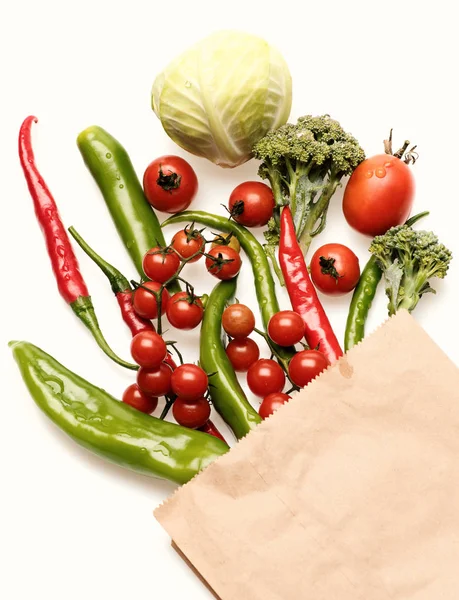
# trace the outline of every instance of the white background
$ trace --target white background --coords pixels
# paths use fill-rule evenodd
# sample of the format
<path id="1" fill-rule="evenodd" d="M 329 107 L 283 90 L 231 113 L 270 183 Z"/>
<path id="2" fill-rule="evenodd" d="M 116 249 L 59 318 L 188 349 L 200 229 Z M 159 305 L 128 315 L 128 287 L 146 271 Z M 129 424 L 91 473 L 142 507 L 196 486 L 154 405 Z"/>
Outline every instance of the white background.
<path id="1" fill-rule="evenodd" d="M 416 311 L 416 318 L 457 364 L 459 250 L 457 168 L 458 116 L 457 71 L 458 47 L 454 3 L 446 1 L 324 2 L 197 2 L 80 1 L 75 3 L 19 0 L 2 5 L 0 45 L 1 71 L 0 120 L 2 243 L 1 341 L 2 395 L 0 454 L 2 476 L 1 517 L 2 572 L 0 596 L 8 600 L 43 596 L 51 600 L 185 597 L 189 600 L 211 597 L 170 548 L 168 538 L 152 516 L 153 508 L 171 493 L 175 486 L 132 474 L 107 464 L 76 446 L 41 415 L 24 387 L 5 342 L 14 338 L 35 342 L 72 369 L 119 397 L 133 377 L 107 360 L 59 296 L 17 158 L 17 132 L 24 117 L 33 113 L 40 119 L 33 132 L 37 162 L 58 203 L 66 225 L 74 224 L 93 246 L 131 277 L 135 276 L 99 194 L 83 164 L 74 141 L 79 131 L 91 124 L 101 124 L 127 147 L 140 175 L 151 159 L 166 153 L 186 155 L 168 139 L 150 108 L 150 86 L 159 70 L 180 51 L 217 28 L 240 28 L 260 35 L 279 47 L 291 68 L 294 84 L 293 119 L 302 114 L 330 113 L 358 138 L 369 155 L 382 151 L 381 141 L 394 126 L 396 143 L 407 137 L 418 144 L 421 158 L 414 168 L 417 184 L 415 211 L 429 209 L 432 213 L 423 226 L 433 229 L 457 256 L 446 281 L 434 283 L 440 294 L 425 296 Z M 196 208 L 220 212 L 235 184 L 256 177 L 256 165 L 252 161 L 232 172 L 187 155 L 201 180 Z M 129 339 L 106 281 L 93 264 L 78 252 L 104 331 L 118 354 L 128 357 Z M 341 212 L 341 193 L 334 198 L 326 231 L 320 237 L 320 243 L 336 241 L 350 244 L 365 263 L 368 240 L 348 229 Z M 323 299 L 332 322 L 342 340 L 349 297 L 336 300 Z M 250 266 L 245 263 L 237 296 L 254 307 L 255 303 Z M 201 292 L 209 291 L 214 281 L 199 264 L 188 273 Z M 381 287 L 370 318 L 369 330 L 385 319 L 385 298 Z M 190 333 L 180 339 L 189 360 L 196 360 L 198 333 Z"/>

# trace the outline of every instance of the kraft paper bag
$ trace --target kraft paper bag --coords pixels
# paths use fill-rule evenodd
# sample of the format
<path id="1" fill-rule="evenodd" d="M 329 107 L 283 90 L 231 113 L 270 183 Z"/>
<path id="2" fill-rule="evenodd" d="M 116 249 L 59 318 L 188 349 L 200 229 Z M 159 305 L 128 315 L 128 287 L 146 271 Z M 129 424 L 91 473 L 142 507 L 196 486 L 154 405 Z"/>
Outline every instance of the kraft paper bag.
<path id="1" fill-rule="evenodd" d="M 180 552 L 220 600 L 459 600 L 459 371 L 407 312 L 400 312 L 292 399 L 233 448 L 177 492 L 154 513 Z"/>

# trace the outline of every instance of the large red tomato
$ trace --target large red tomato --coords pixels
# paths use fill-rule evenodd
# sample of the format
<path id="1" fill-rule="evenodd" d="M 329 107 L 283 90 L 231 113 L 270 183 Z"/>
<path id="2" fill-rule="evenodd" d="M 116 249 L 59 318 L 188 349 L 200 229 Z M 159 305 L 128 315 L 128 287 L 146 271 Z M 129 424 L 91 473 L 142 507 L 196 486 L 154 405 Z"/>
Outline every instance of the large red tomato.
<path id="1" fill-rule="evenodd" d="M 383 234 L 390 228 L 404 223 L 410 214 L 414 198 L 415 184 L 410 167 L 397 157 L 386 154 L 380 154 L 365 160 L 355 169 L 346 187 L 343 200 L 343 210 L 345 218 L 351 227 L 364 234 L 372 236 Z"/>
<path id="2" fill-rule="evenodd" d="M 144 175 L 143 182 L 146 197 L 150 204 L 156 209 L 165 212 L 174 214 L 184 210 L 188 207 L 195 196 L 198 188 L 198 181 L 194 171 L 187 161 L 178 156 L 168 155 L 156 159 L 148 165 Z"/>

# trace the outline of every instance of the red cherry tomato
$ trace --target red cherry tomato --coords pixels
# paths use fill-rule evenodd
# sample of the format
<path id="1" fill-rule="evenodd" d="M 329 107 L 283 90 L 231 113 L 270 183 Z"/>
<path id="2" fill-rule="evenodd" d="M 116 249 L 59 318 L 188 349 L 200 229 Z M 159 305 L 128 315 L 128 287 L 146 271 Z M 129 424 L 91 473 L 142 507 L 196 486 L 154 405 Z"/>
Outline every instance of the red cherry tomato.
<path id="1" fill-rule="evenodd" d="M 294 355 L 290 361 L 288 370 L 291 380 L 300 388 L 304 387 L 328 367 L 330 363 L 323 353 L 313 349 L 302 351 Z"/>
<path id="2" fill-rule="evenodd" d="M 278 408 L 287 402 L 292 398 L 285 393 L 279 392 L 270 394 L 264 398 L 259 408 L 259 413 L 263 420 L 265 419 L 275 412 Z"/>
<path id="3" fill-rule="evenodd" d="M 170 367 L 163 362 L 157 369 L 148 369 L 142 366 L 137 373 L 137 383 L 140 389 L 146 394 L 152 396 L 163 396 L 170 393 L 171 389 L 171 379 L 172 371 Z"/>
<path id="4" fill-rule="evenodd" d="M 135 362 L 142 367 L 151 368 L 158 368 L 161 363 L 165 360 L 167 353 L 167 347 L 162 337 L 157 333 L 150 331 L 144 331 L 135 335 L 131 342 L 131 355 Z"/>
<path id="5" fill-rule="evenodd" d="M 176 368 L 172 375 L 171 382 L 172 390 L 176 395 L 184 400 L 194 401 L 205 394 L 208 388 L 208 377 L 204 370 L 198 366 L 193 364 L 183 364 Z"/>
<path id="6" fill-rule="evenodd" d="M 197 193 L 198 185 L 198 181 L 194 171 L 187 161 L 180 157 L 170 155 L 159 157 L 150 163 L 145 172 L 143 180 L 144 191 L 148 201 L 156 209 L 165 212 L 174 214 L 185 210 L 190 204 Z"/>
<path id="7" fill-rule="evenodd" d="M 344 193 L 343 204 L 344 215 L 349 225 L 358 231 L 372 237 L 384 233 L 390 228 L 404 223 L 410 214 L 413 205 L 415 186 L 414 178 L 408 165 L 398 158 L 387 154 L 381 154 L 365 160 L 356 168 L 349 180 Z"/>
<path id="8" fill-rule="evenodd" d="M 158 308 L 156 296 L 148 291 L 147 288 L 158 293 L 162 285 L 158 282 L 148 281 L 142 284 L 142 287 L 137 288 L 133 295 L 133 307 L 137 314 L 142 317 L 148 319 L 155 319 L 158 315 Z M 164 314 L 168 303 L 169 295 L 167 289 L 164 289 L 161 295 L 161 314 Z"/>
<path id="9" fill-rule="evenodd" d="M 312 257 L 310 265 L 311 277 L 316 287 L 325 294 L 334 295 L 342 295 L 347 293 L 354 289 L 358 282 L 360 277 L 360 272 L 359 261 L 356 255 L 347 246 L 340 244 L 326 244 L 318 249 Z"/>
<path id="10" fill-rule="evenodd" d="M 170 324 L 177 329 L 186 330 L 190 330 L 194 328 L 202 321 L 204 309 L 201 300 L 196 297 L 191 297 L 186 291 L 182 291 L 175 294 L 170 298 L 167 305 L 166 314 Z"/>
<path id="11" fill-rule="evenodd" d="M 205 240 L 201 233 L 198 230 L 187 227 L 183 230 L 181 230 L 174 235 L 172 239 L 171 245 L 183 259 L 188 259 L 189 264 L 196 262 L 201 258 L 202 254 L 196 254 L 205 249 Z M 195 254 L 194 258 L 189 258 Z"/>
<path id="12" fill-rule="evenodd" d="M 285 310 L 277 313 L 272 316 L 268 324 L 268 334 L 273 342 L 281 346 L 289 346 L 294 345 L 299 342 L 304 336 L 304 331 L 305 327 L 302 317 L 296 312 L 289 310 Z"/>
<path id="13" fill-rule="evenodd" d="M 145 413 L 148 415 L 153 412 L 158 405 L 158 399 L 153 396 L 149 396 L 143 392 L 135 382 L 125 389 L 122 399 L 124 403 Z"/>
<path id="14" fill-rule="evenodd" d="M 222 317 L 222 325 L 226 333 L 233 338 L 238 339 L 245 338 L 251 334 L 255 327 L 255 318 L 251 309 L 245 305 L 241 304 L 234 304 L 227 307 L 224 311 Z"/>
<path id="15" fill-rule="evenodd" d="M 234 249 L 228 246 L 219 246 L 211 249 L 206 258 L 206 267 L 209 273 L 210 273 L 220 280 L 228 280 L 234 278 L 239 272 L 242 264 L 240 256 Z"/>
<path id="16" fill-rule="evenodd" d="M 273 210 L 275 206 L 274 196 L 270 187 L 263 183 L 254 181 L 248 181 L 237 186 L 230 195 L 229 204 L 228 208 L 234 220 L 238 223 L 247 227 L 257 227 L 266 225 L 273 214 Z"/>
<path id="17" fill-rule="evenodd" d="M 189 428 L 196 429 L 202 427 L 209 419 L 211 412 L 211 408 L 208 400 L 204 397 L 200 397 L 192 401 L 186 400 L 179 397 L 174 401 L 172 409 L 173 415 L 178 424 Z"/>
<path id="18" fill-rule="evenodd" d="M 263 398 L 272 393 L 281 392 L 285 384 L 285 376 L 284 372 L 278 363 L 270 359 L 260 359 L 249 367 L 247 374 L 247 383 L 253 394 Z"/>
<path id="19" fill-rule="evenodd" d="M 234 339 L 226 346 L 226 353 L 233 367 L 236 372 L 247 372 L 250 366 L 256 362 L 259 358 L 260 354 L 259 348 L 255 341 L 249 338 L 243 338 L 239 339 Z"/>
<path id="20" fill-rule="evenodd" d="M 156 408 L 158 403 L 158 398 L 146 395 L 138 386 L 137 384 L 131 384 L 124 392 L 122 398 L 123 402 L 144 413 L 149 414 L 153 412 Z"/>
<path id="21" fill-rule="evenodd" d="M 170 248 L 162 249 L 158 247 L 152 247 L 145 255 L 143 259 L 143 269 L 147 277 L 152 280 L 157 282 L 164 283 L 173 277 L 176 273 L 180 266 L 180 258 L 176 252 Z"/>

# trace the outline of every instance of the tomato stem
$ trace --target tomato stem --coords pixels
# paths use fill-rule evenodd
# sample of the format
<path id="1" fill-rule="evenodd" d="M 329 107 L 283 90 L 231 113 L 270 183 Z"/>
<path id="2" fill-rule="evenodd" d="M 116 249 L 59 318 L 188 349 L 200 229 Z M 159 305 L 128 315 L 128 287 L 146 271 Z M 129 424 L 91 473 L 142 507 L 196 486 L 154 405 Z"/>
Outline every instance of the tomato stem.
<path id="1" fill-rule="evenodd" d="M 161 419 L 159 420 L 164 420 L 171 408 L 176 399 L 176 396 L 166 396 L 166 402 L 164 407 L 159 418 Z"/>
<path id="2" fill-rule="evenodd" d="M 406 140 L 400 149 L 395 152 L 393 152 L 392 138 L 393 130 L 391 127 L 390 132 L 388 139 L 384 140 L 384 149 L 385 153 L 391 155 L 404 161 L 407 165 L 415 163 L 419 158 L 419 154 L 415 151 L 417 147 L 416 145 L 412 146 L 407 152 L 407 150 L 410 144 L 410 140 Z"/>
<path id="3" fill-rule="evenodd" d="M 160 164 L 159 170 L 159 174 L 156 182 L 163 190 L 171 192 L 171 191 L 180 187 L 181 180 L 181 176 L 176 173 L 171 171 L 168 175 L 165 175 Z"/>
<path id="4" fill-rule="evenodd" d="M 289 375 L 288 367 L 289 361 L 279 355 L 277 351 L 275 346 L 269 337 L 269 335 L 262 331 L 257 328 L 253 328 L 255 332 L 264 338 L 271 352 L 271 360 L 274 356 L 284 371 L 289 381 L 292 385 L 294 390 L 299 390 L 300 388 L 294 384 Z"/>

